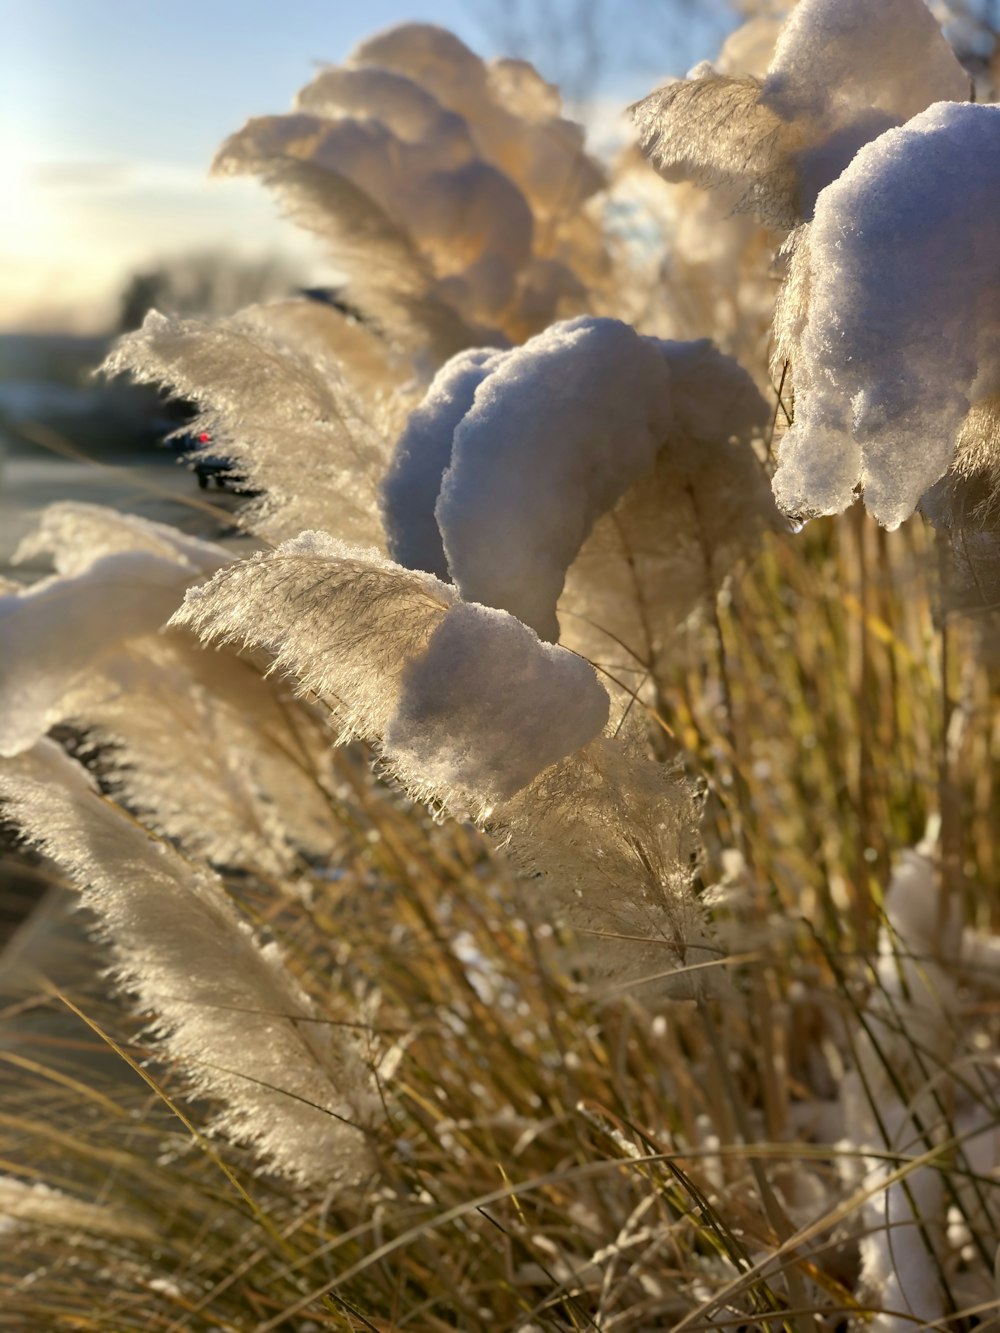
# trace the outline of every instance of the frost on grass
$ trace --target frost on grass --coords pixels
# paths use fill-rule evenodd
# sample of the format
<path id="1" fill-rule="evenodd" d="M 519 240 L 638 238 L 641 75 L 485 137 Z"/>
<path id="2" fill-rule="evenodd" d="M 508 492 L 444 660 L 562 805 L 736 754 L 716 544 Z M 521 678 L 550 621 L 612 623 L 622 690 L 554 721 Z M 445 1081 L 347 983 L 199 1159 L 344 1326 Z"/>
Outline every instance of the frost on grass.
<path id="1" fill-rule="evenodd" d="M 492 805 L 526 787 L 538 774 L 596 738 L 608 720 L 609 699 L 588 663 L 565 649 L 540 642 L 535 633 L 508 613 L 481 605 L 458 603 L 449 611 L 430 638 L 426 651 L 405 669 L 397 709 L 385 735 L 384 752 L 409 787 L 455 792 Z"/>
<path id="2" fill-rule="evenodd" d="M 795 366 L 796 421 L 782 443 L 774 495 L 788 513 L 807 515 L 842 512 L 862 487 L 867 508 L 886 526 L 896 528 L 957 459 L 970 410 L 995 398 L 1000 389 L 997 335 L 1000 318 L 1000 250 L 996 220 L 1000 209 L 1000 107 L 957 104 L 938 104 L 864 148 L 838 180 L 821 193 L 802 256 L 795 259 L 794 284 L 804 308 L 789 301 L 783 314 L 783 349 Z M 963 437 L 972 457 L 979 441 Z"/>
<path id="3" fill-rule="evenodd" d="M 118 980 L 153 1021 L 161 1055 L 181 1066 L 195 1091 L 219 1104 L 215 1127 L 235 1141 L 250 1145 L 269 1166 L 294 1178 L 314 1183 L 358 1181 L 370 1168 L 365 1131 L 381 1118 L 381 1103 L 359 1038 L 346 1028 L 317 1022 L 313 1005 L 286 966 L 277 946 L 262 944 L 231 903 L 219 878 L 190 862 L 99 795 L 86 771 L 52 742 L 45 739 L 18 757 L 0 764 L 0 792 L 7 814 L 33 843 L 66 870 L 114 948 Z"/>
<path id="4" fill-rule="evenodd" d="M 316 361 L 273 336 L 260 321 L 239 316 L 214 322 L 178 319 L 151 312 L 140 330 L 121 339 L 102 367 L 109 375 L 128 371 L 138 382 L 162 384 L 177 396 L 195 401 L 202 410 L 196 427 L 210 432 L 217 450 L 233 460 L 236 471 L 265 496 L 246 514 L 246 523 L 274 541 L 315 525 L 328 523 L 333 515 L 346 539 L 367 543 L 379 540 L 377 481 L 384 464 L 384 446 L 332 362 Z"/>
<path id="5" fill-rule="evenodd" d="M 482 807 L 519 789 L 544 768 L 599 734 L 607 718 L 608 700 L 589 665 L 567 651 L 540 644 L 534 633 L 506 614 L 457 602 L 454 590 L 428 574 L 403 569 L 372 552 L 359 552 L 325 535 L 310 532 L 269 555 L 233 568 L 189 597 L 173 623 L 187 625 L 205 640 L 264 649 L 278 668 L 332 711 L 344 738 L 358 736 L 380 743 L 383 757 L 414 792 L 466 806 Z"/>
<path id="6" fill-rule="evenodd" d="M 873 6 L 867 0 L 800 0 L 781 32 L 765 78 L 718 74 L 709 64 L 698 67 L 688 79 L 668 84 L 632 108 L 643 148 L 669 180 L 689 180 L 704 187 L 722 187 L 731 193 L 737 207 L 755 212 L 764 222 L 786 229 L 811 216 L 819 192 L 843 171 L 860 147 L 892 126 L 900 125 L 938 100 L 962 100 L 968 96 L 969 81 L 922 0 L 888 0 Z"/>

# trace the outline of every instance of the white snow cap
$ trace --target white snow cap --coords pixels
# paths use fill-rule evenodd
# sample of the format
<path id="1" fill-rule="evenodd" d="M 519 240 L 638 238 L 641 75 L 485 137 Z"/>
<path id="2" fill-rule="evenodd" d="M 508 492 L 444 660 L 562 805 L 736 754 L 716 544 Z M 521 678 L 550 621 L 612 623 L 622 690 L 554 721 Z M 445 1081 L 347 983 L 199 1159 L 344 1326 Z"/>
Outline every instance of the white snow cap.
<path id="1" fill-rule="evenodd" d="M 386 731 L 383 751 L 404 777 L 412 776 L 418 786 L 467 794 L 488 802 L 509 798 L 547 768 L 599 736 L 608 719 L 610 700 L 589 663 L 565 649 L 540 642 L 536 634 L 504 610 L 459 602 L 450 609 L 432 635 L 425 653 L 405 668 L 397 710 Z"/>
<path id="2" fill-rule="evenodd" d="M 921 496 L 951 466 L 969 407 L 1000 392 L 1000 106 L 941 102 L 863 148 L 842 176 L 820 194 L 808 236 L 801 280 L 807 303 L 789 351 L 795 371 L 796 418 L 783 443 L 773 490 L 780 506 L 791 514 L 837 514 L 851 504 L 856 486 L 863 486 L 866 506 L 885 527 L 894 528 L 911 515 Z"/>
<path id="3" fill-rule="evenodd" d="M 668 180 L 689 180 L 706 187 L 721 186 L 734 192 L 735 206 L 749 209 L 771 224 L 786 229 L 811 216 L 818 193 L 845 169 L 861 146 L 940 100 L 966 100 L 970 82 L 923 0 L 799 0 L 781 31 L 764 80 L 721 73 L 707 64 L 698 67 L 687 80 L 675 81 L 644 99 L 633 109 L 643 146 Z"/>
<path id="4" fill-rule="evenodd" d="M 472 406 L 475 391 L 494 367 L 502 354 L 490 348 L 476 348 L 455 355 L 437 374 L 422 404 L 412 412 L 380 487 L 380 506 L 390 557 L 405 567 L 429 572 L 446 581 L 449 577 L 448 566 L 434 512 L 444 472 L 450 465 L 454 430 Z"/>
<path id="5" fill-rule="evenodd" d="M 786 122 L 805 121 L 823 141 L 813 143 L 800 159 L 803 176 L 819 189 L 838 174 L 859 146 L 886 128 L 903 123 L 939 100 L 963 101 L 969 95 L 969 81 L 924 0 L 800 0 L 780 33 L 764 84 L 762 100 Z M 830 172 L 810 170 L 810 158 L 841 155 L 840 169 L 832 162 Z"/>
<path id="6" fill-rule="evenodd" d="M 556 640 L 559 630 L 555 610 L 569 566 L 598 517 L 612 507 L 632 483 L 651 468 L 673 422 L 670 371 L 660 344 L 617 320 L 587 316 L 554 325 L 522 346 L 476 363 L 470 358 L 446 367 L 435 381 L 414 425 L 403 434 L 383 492 L 383 512 L 393 552 L 429 552 L 428 564 L 438 559 L 427 513 L 428 495 L 441 460 L 448 457 L 434 511 L 448 570 L 463 599 L 506 609 L 547 639 Z M 471 406 L 460 411 L 472 389 Z"/>
<path id="7" fill-rule="evenodd" d="M 859 108 L 869 108 L 905 121 L 927 107 L 927 95 L 958 101 L 969 94 L 968 80 L 924 0 L 800 0 L 779 34 L 765 82 L 765 97 L 786 120 L 804 114 L 829 116 L 837 126 L 854 116 Z"/>
<path id="8" fill-rule="evenodd" d="M 21 591 L 0 595 L 0 756 L 13 756 L 32 746 L 61 716 L 62 701 L 73 685 L 129 639 L 157 632 L 176 610 L 193 579 L 199 576 L 186 562 L 165 558 L 146 550 L 119 550 L 104 554 L 74 575 L 48 577 Z"/>

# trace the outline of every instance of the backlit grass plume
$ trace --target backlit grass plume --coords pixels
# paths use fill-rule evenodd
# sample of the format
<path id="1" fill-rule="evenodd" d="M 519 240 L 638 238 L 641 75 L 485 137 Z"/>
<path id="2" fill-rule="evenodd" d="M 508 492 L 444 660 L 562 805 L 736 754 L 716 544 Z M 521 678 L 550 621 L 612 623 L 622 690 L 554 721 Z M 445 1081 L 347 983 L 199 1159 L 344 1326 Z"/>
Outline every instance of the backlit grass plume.
<path id="1" fill-rule="evenodd" d="M 0 583 L 0 801 L 27 849 L 18 864 L 53 888 L 0 960 L 0 1326 L 120 1329 L 819 1330 L 996 1328 L 1000 1234 L 1000 863 L 995 660 L 959 613 L 997 603 L 997 107 L 967 102 L 969 47 L 993 30 L 950 6 L 945 32 L 923 0 L 800 0 L 787 18 L 761 5 L 719 57 L 634 107 L 640 142 L 616 168 L 596 163 L 554 89 L 524 60 L 484 61 L 442 28 L 409 23 L 375 36 L 309 82 L 288 113 L 256 117 L 223 144 L 215 170 L 255 175 L 324 243 L 344 277 L 336 304 L 292 297 L 213 322 L 155 313 L 116 345 L 105 366 L 184 397 L 248 495 L 228 536 L 201 537 L 75 501 L 44 510 L 18 556 L 52 561 L 52 575 Z"/>

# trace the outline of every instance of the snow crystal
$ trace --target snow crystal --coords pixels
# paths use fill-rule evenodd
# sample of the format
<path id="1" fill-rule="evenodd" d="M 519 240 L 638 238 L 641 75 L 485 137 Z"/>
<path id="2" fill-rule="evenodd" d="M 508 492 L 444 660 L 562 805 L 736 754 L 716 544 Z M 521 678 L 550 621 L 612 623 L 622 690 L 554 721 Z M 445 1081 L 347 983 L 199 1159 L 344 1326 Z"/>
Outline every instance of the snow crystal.
<path id="1" fill-rule="evenodd" d="M 435 512 L 451 574 L 463 599 L 507 609 L 547 639 L 556 640 L 559 630 L 555 610 L 567 569 L 599 515 L 610 509 L 634 480 L 650 469 L 672 423 L 670 374 L 658 345 L 617 320 L 586 317 L 559 324 L 503 356 L 475 392 L 473 405 L 454 430 L 451 463 L 444 475 Z"/>
<path id="2" fill-rule="evenodd" d="M 887 527 L 894 528 L 911 514 L 920 498 L 951 466 L 970 406 L 1000 392 L 997 333 L 1000 326 L 1000 257 L 996 220 L 1000 210 L 1000 107 L 942 102 L 864 147 L 838 181 L 821 192 L 810 231 L 801 288 L 807 302 L 790 349 L 795 378 L 797 418 L 783 444 L 774 486 L 779 504 L 790 514 L 839 513 L 851 503 L 856 485 L 863 486 L 867 508 Z"/>
<path id="3" fill-rule="evenodd" d="M 396 713 L 385 732 L 384 751 L 404 777 L 412 773 L 422 786 L 471 794 L 487 803 L 512 796 L 545 769 L 595 739 L 608 720 L 609 699 L 588 662 L 565 649 L 541 643 L 535 633 L 503 610 L 460 602 L 449 610 L 430 638 L 426 651 L 405 669 Z"/>

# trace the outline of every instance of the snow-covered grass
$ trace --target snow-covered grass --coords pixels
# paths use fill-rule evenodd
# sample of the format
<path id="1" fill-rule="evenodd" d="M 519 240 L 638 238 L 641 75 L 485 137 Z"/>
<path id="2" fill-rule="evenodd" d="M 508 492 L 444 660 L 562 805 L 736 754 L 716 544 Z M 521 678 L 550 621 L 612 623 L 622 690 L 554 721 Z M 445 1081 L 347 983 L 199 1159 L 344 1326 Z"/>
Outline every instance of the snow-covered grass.
<path id="1" fill-rule="evenodd" d="M 923 0 L 801 0 L 784 30 L 767 8 L 706 67 L 635 108 L 643 143 L 668 180 L 633 154 L 607 172 L 587 158 L 554 90 L 521 61 L 482 62 L 446 32 L 414 24 L 378 36 L 314 79 L 291 114 L 254 119 L 222 148 L 219 169 L 257 172 L 332 248 L 347 277 L 341 306 L 289 300 L 209 324 L 156 314 L 115 348 L 107 367 L 183 392 L 258 492 L 240 519 L 260 547 L 251 559 L 94 505 L 54 506 L 21 554 L 53 554 L 55 574 L 31 587 L 0 588 L 0 794 L 8 817 L 80 897 L 94 937 L 87 965 L 71 976 L 22 971 L 0 1042 L 0 1326 L 113 1329 L 951 1329 L 996 1327 L 1000 1230 L 1000 838 L 994 777 L 998 513 L 996 107 L 965 103 L 969 79 Z M 947 32 L 976 33 L 978 101 L 990 96 L 986 22 L 951 5 Z"/>

